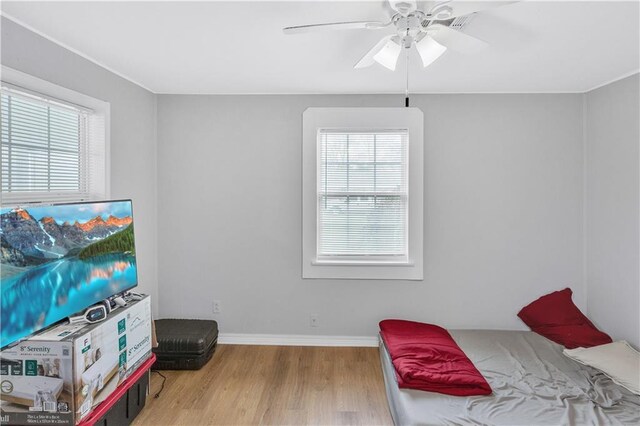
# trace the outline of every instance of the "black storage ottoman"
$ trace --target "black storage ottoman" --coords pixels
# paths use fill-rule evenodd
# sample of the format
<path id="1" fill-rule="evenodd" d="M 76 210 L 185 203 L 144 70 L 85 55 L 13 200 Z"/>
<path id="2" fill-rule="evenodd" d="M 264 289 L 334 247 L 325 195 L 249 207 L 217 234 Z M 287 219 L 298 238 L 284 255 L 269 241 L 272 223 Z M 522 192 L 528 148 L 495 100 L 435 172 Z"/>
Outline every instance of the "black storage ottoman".
<path id="1" fill-rule="evenodd" d="M 159 346 L 153 350 L 157 358 L 153 368 L 157 370 L 196 370 L 202 368 L 212 357 L 216 347 L 218 335 L 218 326 L 216 321 L 208 320 L 174 319 L 155 320 L 156 333 Z"/>

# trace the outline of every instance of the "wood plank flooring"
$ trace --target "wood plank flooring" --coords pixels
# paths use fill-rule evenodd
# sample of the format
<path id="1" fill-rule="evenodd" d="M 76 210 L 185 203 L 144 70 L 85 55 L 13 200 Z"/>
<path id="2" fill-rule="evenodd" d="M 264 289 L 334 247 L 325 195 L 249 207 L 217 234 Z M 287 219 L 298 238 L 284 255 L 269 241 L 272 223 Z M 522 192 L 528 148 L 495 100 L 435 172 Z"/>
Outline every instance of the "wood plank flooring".
<path id="1" fill-rule="evenodd" d="M 211 361 L 199 371 L 163 371 L 167 379 L 162 395 L 155 400 L 154 395 L 160 388 L 161 378 L 152 372 L 151 389 L 145 408 L 134 422 L 134 426 L 153 425 L 243 425 L 257 424 L 284 425 L 391 425 L 392 421 L 389 413 L 377 348 L 262 346 L 219 345 Z"/>

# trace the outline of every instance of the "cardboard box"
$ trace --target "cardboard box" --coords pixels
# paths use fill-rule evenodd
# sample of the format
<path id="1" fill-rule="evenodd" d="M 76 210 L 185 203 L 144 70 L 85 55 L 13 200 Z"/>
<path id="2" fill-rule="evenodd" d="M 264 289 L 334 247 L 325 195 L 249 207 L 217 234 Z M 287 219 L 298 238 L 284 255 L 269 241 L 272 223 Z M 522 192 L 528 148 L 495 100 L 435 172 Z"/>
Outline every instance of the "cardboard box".
<path id="1" fill-rule="evenodd" d="M 102 322 L 86 326 L 63 324 L 36 335 L 0 353 L 0 423 L 4 425 L 39 424 L 75 425 L 84 418 L 151 355 L 151 315 L 150 300 L 148 296 L 139 301 L 114 311 Z"/>

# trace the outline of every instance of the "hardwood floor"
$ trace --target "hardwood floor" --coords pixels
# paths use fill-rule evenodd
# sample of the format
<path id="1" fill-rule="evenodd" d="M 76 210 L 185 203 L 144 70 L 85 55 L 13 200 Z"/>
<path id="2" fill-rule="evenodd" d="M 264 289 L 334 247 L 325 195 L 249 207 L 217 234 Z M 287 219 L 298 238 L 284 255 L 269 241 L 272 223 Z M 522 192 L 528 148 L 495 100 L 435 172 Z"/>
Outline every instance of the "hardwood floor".
<path id="1" fill-rule="evenodd" d="M 151 389 L 145 408 L 134 422 L 134 426 L 151 425 L 246 425 L 250 424 L 299 425 L 315 424 L 320 425 L 391 425 L 392 421 L 389 413 L 377 348 L 261 346 L 219 345 L 212 360 L 200 371 L 162 371 L 167 378 L 164 390 L 158 399 L 153 397 L 160 388 L 161 378 L 152 372 Z"/>

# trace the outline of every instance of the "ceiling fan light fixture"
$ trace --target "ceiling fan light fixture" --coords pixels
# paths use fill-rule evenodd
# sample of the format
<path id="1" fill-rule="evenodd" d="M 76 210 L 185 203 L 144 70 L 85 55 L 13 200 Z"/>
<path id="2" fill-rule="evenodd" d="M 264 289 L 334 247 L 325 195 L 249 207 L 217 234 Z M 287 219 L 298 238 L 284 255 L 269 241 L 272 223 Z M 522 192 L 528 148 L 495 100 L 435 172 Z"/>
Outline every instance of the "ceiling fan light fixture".
<path id="1" fill-rule="evenodd" d="M 374 60 L 391 71 L 395 71 L 396 65 L 401 52 L 401 46 L 397 42 L 390 38 L 384 46 L 373 58 Z"/>
<path id="2" fill-rule="evenodd" d="M 434 62 L 441 56 L 446 52 L 447 48 L 433 39 L 433 38 L 427 35 L 423 39 L 416 43 L 416 48 L 422 60 L 423 67 L 427 67 Z"/>

